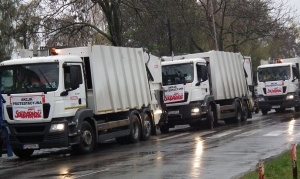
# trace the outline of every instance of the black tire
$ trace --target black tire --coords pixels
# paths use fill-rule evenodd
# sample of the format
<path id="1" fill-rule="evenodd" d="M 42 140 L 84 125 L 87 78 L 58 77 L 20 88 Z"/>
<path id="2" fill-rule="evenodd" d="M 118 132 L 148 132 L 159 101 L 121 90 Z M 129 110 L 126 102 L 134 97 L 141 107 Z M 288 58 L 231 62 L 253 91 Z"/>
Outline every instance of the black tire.
<path id="1" fill-rule="evenodd" d="M 248 115 L 249 111 L 247 103 L 244 101 L 242 103 L 242 111 L 241 122 L 243 122 L 247 121 L 248 117 Z"/>
<path id="2" fill-rule="evenodd" d="M 294 107 L 295 111 L 295 112 L 299 112 L 300 110 L 300 106 L 296 106 Z"/>
<path id="3" fill-rule="evenodd" d="M 267 115 L 268 111 L 267 109 L 261 109 L 263 115 Z"/>
<path id="4" fill-rule="evenodd" d="M 33 154 L 34 150 L 32 149 L 13 149 L 13 153 L 18 157 L 22 159 L 28 158 Z"/>
<path id="5" fill-rule="evenodd" d="M 145 141 L 149 140 L 151 136 L 152 126 L 151 118 L 148 114 L 144 114 L 143 118 L 142 131 L 142 135 L 141 139 L 144 141 Z"/>
<path id="6" fill-rule="evenodd" d="M 74 151 L 78 154 L 84 154 L 91 153 L 93 150 L 95 146 L 96 140 L 95 133 L 92 127 L 87 121 L 83 121 L 83 122 L 81 125 L 80 136 L 80 140 L 79 144 L 72 146 Z"/>
<path id="7" fill-rule="evenodd" d="M 238 123 L 242 121 L 242 107 L 240 102 L 238 101 L 236 101 L 235 104 L 235 114 L 233 122 L 236 123 Z"/>
<path id="8" fill-rule="evenodd" d="M 209 129 L 213 129 L 215 125 L 216 127 L 218 123 L 216 116 L 215 118 L 215 112 L 212 105 L 209 105 L 207 116 L 207 118 L 205 122 L 206 122 L 206 127 Z"/>
<path id="9" fill-rule="evenodd" d="M 276 108 L 275 111 L 277 113 L 284 113 L 286 109 L 284 108 Z"/>
<path id="10" fill-rule="evenodd" d="M 256 106 L 255 111 L 256 114 L 259 113 L 259 108 L 257 107 Z"/>
<path id="11" fill-rule="evenodd" d="M 161 126 L 160 129 L 161 133 L 165 134 L 169 132 L 169 126 L 166 124 L 165 124 Z"/>
<path id="12" fill-rule="evenodd" d="M 138 116 L 134 115 L 132 115 L 131 118 L 131 126 L 130 135 L 128 137 L 130 143 L 134 143 L 138 142 L 141 136 L 141 127 Z"/>

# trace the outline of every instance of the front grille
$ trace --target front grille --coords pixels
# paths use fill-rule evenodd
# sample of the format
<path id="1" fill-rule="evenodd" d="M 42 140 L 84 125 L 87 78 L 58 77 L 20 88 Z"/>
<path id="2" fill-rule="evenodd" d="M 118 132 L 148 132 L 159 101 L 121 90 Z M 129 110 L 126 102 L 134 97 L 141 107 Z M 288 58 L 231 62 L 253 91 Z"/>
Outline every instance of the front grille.
<path id="1" fill-rule="evenodd" d="M 44 125 L 42 126 L 26 126 L 16 127 L 14 128 L 16 133 L 27 133 L 31 132 L 29 133 L 43 132 L 45 131 L 45 127 Z"/>
<path id="2" fill-rule="evenodd" d="M 35 143 L 42 142 L 44 138 L 44 136 L 42 135 L 35 135 L 33 136 L 19 136 L 15 137 L 20 141 L 18 142 L 25 143 Z"/>
<path id="3" fill-rule="evenodd" d="M 44 103 L 43 106 L 43 116 L 44 118 L 48 118 L 50 110 L 50 104 L 48 103 Z M 6 108 L 8 115 L 10 119 L 10 120 L 14 120 L 13 115 L 13 111 L 12 106 L 7 106 Z"/>
<path id="4" fill-rule="evenodd" d="M 266 98 L 270 105 L 281 105 L 283 103 L 284 99 L 285 96 L 267 96 Z"/>

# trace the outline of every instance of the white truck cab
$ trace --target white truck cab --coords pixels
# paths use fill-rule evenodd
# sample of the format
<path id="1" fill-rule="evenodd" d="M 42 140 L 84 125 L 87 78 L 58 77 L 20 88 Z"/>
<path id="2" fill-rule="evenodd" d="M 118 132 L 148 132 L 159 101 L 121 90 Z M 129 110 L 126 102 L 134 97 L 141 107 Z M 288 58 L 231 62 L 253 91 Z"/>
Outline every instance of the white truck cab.
<path id="1" fill-rule="evenodd" d="M 268 113 L 271 109 L 275 109 L 276 112 L 283 112 L 287 108 L 294 108 L 297 113 L 300 109 L 299 94 L 299 69 L 295 63 L 289 62 L 285 62 L 281 63 L 271 64 L 266 64 L 258 66 L 257 73 L 257 84 L 258 103 L 259 107 L 264 115 Z"/>

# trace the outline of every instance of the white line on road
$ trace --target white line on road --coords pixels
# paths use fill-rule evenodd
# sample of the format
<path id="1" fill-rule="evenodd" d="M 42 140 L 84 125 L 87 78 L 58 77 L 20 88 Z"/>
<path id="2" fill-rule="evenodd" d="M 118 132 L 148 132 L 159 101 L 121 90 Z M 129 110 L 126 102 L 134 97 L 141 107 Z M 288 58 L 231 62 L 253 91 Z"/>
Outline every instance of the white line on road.
<path id="1" fill-rule="evenodd" d="M 158 141 L 162 141 L 171 139 L 176 138 L 182 136 L 188 135 L 191 133 L 184 133 L 180 134 L 172 136 L 159 139 L 156 140 Z"/>
<path id="2" fill-rule="evenodd" d="M 285 131 L 284 131 L 279 130 L 275 131 L 268 133 L 262 136 L 278 136 L 285 132 Z"/>
<path id="3" fill-rule="evenodd" d="M 217 138 L 225 136 L 230 134 L 235 133 L 239 131 L 242 131 L 240 130 L 231 130 L 233 131 L 228 131 L 214 135 L 215 136 L 207 137 L 208 138 Z"/>
<path id="4" fill-rule="evenodd" d="M 261 131 L 263 130 L 260 129 L 255 129 L 257 130 L 253 130 L 242 133 L 235 136 L 236 137 L 246 137 L 252 135 Z"/>
<path id="5" fill-rule="evenodd" d="M 108 171 L 111 169 L 108 168 L 106 169 L 105 169 L 97 171 L 90 173 L 82 175 L 81 175 L 73 178 L 75 179 L 76 178 L 80 178 L 90 175 L 102 172 Z"/>

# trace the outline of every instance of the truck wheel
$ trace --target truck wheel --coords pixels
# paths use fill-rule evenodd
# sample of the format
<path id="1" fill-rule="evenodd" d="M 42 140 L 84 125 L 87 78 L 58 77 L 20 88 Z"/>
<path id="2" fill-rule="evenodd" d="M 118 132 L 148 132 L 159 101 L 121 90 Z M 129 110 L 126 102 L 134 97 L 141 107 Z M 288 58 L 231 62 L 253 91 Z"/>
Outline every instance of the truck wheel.
<path id="1" fill-rule="evenodd" d="M 299 112 L 300 110 L 300 106 L 296 106 L 294 107 L 295 111 L 295 112 Z"/>
<path id="2" fill-rule="evenodd" d="M 131 118 L 132 122 L 131 120 L 132 123 L 129 137 L 129 141 L 130 143 L 134 143 L 138 142 L 141 136 L 141 126 L 139 120 L 139 119 L 136 115 L 132 115 Z"/>
<path id="3" fill-rule="evenodd" d="M 238 123 L 241 122 L 242 118 L 242 109 L 241 105 L 239 101 L 236 101 L 235 104 L 235 112 L 234 123 Z"/>
<path id="4" fill-rule="evenodd" d="M 249 111 L 247 104 L 244 100 L 242 103 L 242 112 L 241 121 L 244 122 L 247 120 Z"/>
<path id="5" fill-rule="evenodd" d="M 261 109 L 263 115 L 265 115 L 269 112 L 268 111 L 267 109 Z"/>
<path id="6" fill-rule="evenodd" d="M 165 134 L 169 132 L 169 126 L 166 124 L 165 124 L 161 126 L 160 129 L 161 133 Z"/>
<path id="7" fill-rule="evenodd" d="M 91 153 L 93 151 L 95 144 L 95 133 L 92 127 L 87 121 L 83 121 L 82 126 L 81 124 L 80 140 L 79 144 L 73 146 L 73 150 L 74 149 L 76 153 L 80 154 L 84 154 Z"/>
<path id="8" fill-rule="evenodd" d="M 18 157 L 22 159 L 27 158 L 28 158 L 33 154 L 34 150 L 32 149 L 13 149 L 13 153 Z"/>
<path id="9" fill-rule="evenodd" d="M 215 125 L 216 127 L 218 123 L 216 116 L 215 118 L 215 111 L 213 109 L 212 105 L 209 105 L 207 116 L 206 123 L 206 127 L 209 129 L 213 129 Z"/>
<path id="10" fill-rule="evenodd" d="M 148 114 L 144 114 L 143 120 L 142 133 L 142 140 L 145 141 L 149 140 L 151 135 L 152 128 L 151 119 L 149 115 Z"/>

